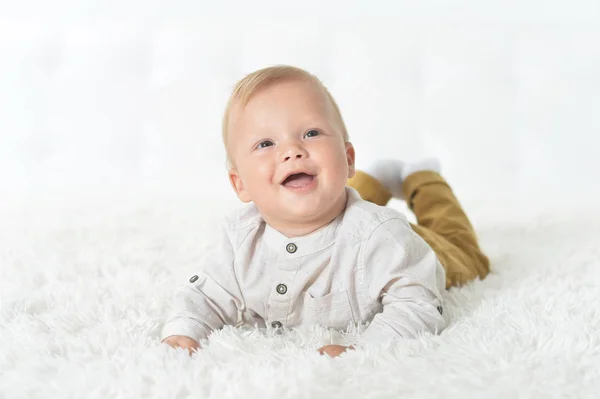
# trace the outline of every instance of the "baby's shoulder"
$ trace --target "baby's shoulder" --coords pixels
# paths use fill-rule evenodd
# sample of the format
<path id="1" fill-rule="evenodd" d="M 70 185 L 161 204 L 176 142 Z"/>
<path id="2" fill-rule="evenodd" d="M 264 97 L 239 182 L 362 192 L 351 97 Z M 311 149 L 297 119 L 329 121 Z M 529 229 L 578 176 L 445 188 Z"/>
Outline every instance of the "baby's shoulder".
<path id="1" fill-rule="evenodd" d="M 223 218 L 223 223 L 229 228 L 234 230 L 243 228 L 247 226 L 258 224 L 262 223 L 262 217 L 256 206 L 252 203 L 248 203 L 237 207 L 236 209 L 232 211 Z"/>
<path id="2" fill-rule="evenodd" d="M 379 227 L 385 224 L 397 224 L 401 229 L 406 228 L 410 229 L 410 225 L 406 216 L 401 212 L 388 206 L 380 206 L 362 199 L 357 193 L 351 192 L 349 198 L 348 205 L 345 211 L 344 219 L 345 231 L 351 231 L 364 240 L 369 238 Z"/>
<path id="3" fill-rule="evenodd" d="M 264 220 L 255 205 L 250 203 L 238 207 L 220 220 L 223 228 L 227 233 L 234 248 L 238 248 L 242 243 L 253 231 L 257 231 L 260 227 Z"/>

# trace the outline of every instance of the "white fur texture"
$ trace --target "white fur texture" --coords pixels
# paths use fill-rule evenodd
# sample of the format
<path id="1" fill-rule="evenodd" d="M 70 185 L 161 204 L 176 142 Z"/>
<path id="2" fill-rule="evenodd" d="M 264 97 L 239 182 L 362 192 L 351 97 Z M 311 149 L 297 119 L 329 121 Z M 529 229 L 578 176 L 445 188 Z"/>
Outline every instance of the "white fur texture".
<path id="1" fill-rule="evenodd" d="M 193 357 L 159 344 L 158 335 L 173 291 L 188 278 L 202 250 L 203 238 L 210 234 L 210 223 L 235 204 L 195 199 L 118 202 L 109 196 L 91 201 L 68 203 L 32 200 L 25 204 L 9 204 L 0 209 L 0 398 L 278 398 L 414 398 L 480 397 L 493 398 L 597 397 L 600 387 L 600 212 L 585 214 L 579 209 L 530 214 L 470 207 L 483 245 L 493 262 L 493 273 L 486 280 L 447 292 L 449 328 L 439 336 L 428 336 L 391 348 L 382 347 L 348 353 L 334 360 L 318 355 L 317 348 L 328 343 L 347 343 L 362 330 L 343 334 L 315 328 L 287 332 L 283 334 L 227 328 L 214 334 L 203 350 Z"/>

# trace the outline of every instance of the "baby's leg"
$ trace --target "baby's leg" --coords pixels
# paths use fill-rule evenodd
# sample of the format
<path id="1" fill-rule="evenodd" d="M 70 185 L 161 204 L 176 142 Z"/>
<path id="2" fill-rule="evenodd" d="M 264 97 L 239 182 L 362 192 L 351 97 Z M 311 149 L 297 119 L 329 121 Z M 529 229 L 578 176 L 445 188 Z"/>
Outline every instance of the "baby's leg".
<path id="1" fill-rule="evenodd" d="M 378 161 L 365 171 L 357 171 L 356 175 L 348 181 L 348 185 L 356 189 L 363 199 L 381 205 L 386 205 L 393 196 L 406 199 L 410 209 L 415 213 L 418 223 L 412 227 L 432 248 L 446 269 L 446 287 L 461 285 L 478 277 L 482 279 L 489 273 L 489 261 L 479 247 L 474 229 L 448 184 L 439 174 L 439 163 L 435 160 L 426 160 L 418 163 L 404 164 L 399 161 Z"/>
<path id="2" fill-rule="evenodd" d="M 489 260 L 480 249 L 475 232 L 467 216 L 446 181 L 436 171 L 418 171 L 405 177 L 403 184 L 403 194 L 407 201 L 409 207 L 416 216 L 419 225 L 413 225 L 413 230 L 419 234 L 432 248 L 446 269 L 446 288 L 462 285 L 478 277 L 483 280 L 489 272 Z"/>
<path id="3" fill-rule="evenodd" d="M 354 176 L 347 181 L 347 185 L 355 189 L 363 199 L 381 206 L 385 206 L 392 197 L 390 190 L 383 185 L 379 180 L 367 173 L 359 170 L 357 170 Z"/>

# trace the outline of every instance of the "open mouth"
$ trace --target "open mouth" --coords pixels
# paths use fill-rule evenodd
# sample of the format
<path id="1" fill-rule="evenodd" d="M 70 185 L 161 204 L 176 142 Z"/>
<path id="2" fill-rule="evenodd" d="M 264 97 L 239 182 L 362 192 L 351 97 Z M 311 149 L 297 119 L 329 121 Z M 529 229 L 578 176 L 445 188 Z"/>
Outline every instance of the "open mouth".
<path id="1" fill-rule="evenodd" d="M 303 172 L 301 173 L 293 174 L 287 177 L 282 183 L 283 186 L 290 188 L 299 188 L 304 187 L 308 185 L 313 182 L 315 176 Z"/>

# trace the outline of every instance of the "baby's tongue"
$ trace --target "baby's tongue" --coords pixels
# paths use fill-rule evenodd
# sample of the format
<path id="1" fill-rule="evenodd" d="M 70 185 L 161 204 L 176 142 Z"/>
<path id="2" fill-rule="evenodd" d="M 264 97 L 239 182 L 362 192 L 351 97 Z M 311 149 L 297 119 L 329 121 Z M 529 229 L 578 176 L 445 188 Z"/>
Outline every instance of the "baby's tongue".
<path id="1" fill-rule="evenodd" d="M 312 176 L 302 173 L 294 175 L 293 175 L 288 178 L 284 183 L 284 186 L 294 188 L 298 188 L 304 186 L 308 184 L 313 180 L 313 176 Z"/>

